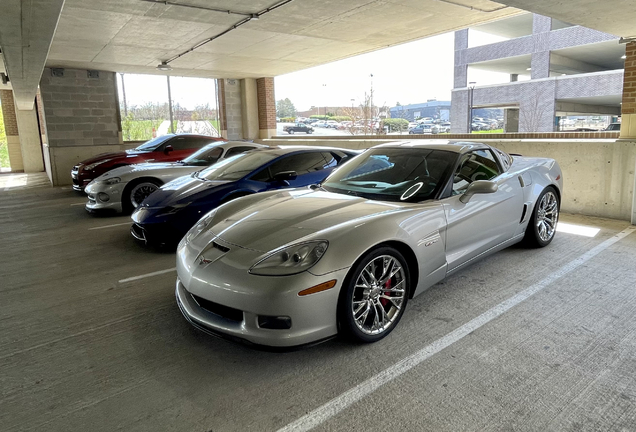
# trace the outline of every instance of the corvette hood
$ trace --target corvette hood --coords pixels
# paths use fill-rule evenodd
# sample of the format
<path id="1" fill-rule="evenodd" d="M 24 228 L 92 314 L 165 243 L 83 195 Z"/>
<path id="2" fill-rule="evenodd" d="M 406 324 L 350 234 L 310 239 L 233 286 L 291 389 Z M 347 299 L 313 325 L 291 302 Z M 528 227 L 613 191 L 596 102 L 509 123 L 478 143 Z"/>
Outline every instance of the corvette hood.
<path id="1" fill-rule="evenodd" d="M 102 153 L 82 161 L 78 164 L 83 165 L 88 165 L 105 159 L 124 158 L 129 154 L 126 152 L 122 151 L 120 152 L 116 152 Z"/>
<path id="2" fill-rule="evenodd" d="M 188 175 L 184 175 L 166 184 L 158 190 L 152 193 L 143 203 L 149 207 L 162 207 L 179 205 L 192 202 L 205 196 L 215 187 L 228 183 L 228 181 L 205 181 Z"/>
<path id="3" fill-rule="evenodd" d="M 213 225 L 210 230 L 226 242 L 246 248 L 265 252 L 323 230 L 349 225 L 351 230 L 357 224 L 370 218 L 406 210 L 409 207 L 394 203 L 384 203 L 363 198 L 325 192 L 309 192 L 304 189 L 281 193 L 250 206 Z"/>
<path id="4" fill-rule="evenodd" d="M 200 169 L 202 167 L 196 167 L 188 166 L 178 163 L 143 163 L 141 164 L 136 164 L 119 167 L 109 171 L 97 178 L 100 179 L 104 179 L 112 177 L 120 177 L 126 180 L 146 175 L 153 175 L 161 173 L 174 171 L 175 176 L 185 175 Z M 182 172 L 184 174 L 178 174 Z"/>

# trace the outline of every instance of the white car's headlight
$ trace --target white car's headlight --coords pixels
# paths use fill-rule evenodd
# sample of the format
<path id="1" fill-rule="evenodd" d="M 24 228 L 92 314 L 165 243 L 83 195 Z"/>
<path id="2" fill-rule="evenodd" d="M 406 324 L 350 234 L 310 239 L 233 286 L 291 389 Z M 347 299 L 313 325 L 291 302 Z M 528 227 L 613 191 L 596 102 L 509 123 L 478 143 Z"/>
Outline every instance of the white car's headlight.
<path id="1" fill-rule="evenodd" d="M 89 171 L 93 169 L 97 166 L 104 163 L 111 161 L 113 159 L 106 159 L 88 165 L 84 165 L 83 168 L 83 170 L 89 170 Z"/>
<path id="2" fill-rule="evenodd" d="M 215 209 L 203 216 L 187 233 L 184 237 L 185 243 L 189 242 L 197 236 L 205 229 L 207 228 L 214 218 L 217 210 Z"/>
<path id="3" fill-rule="evenodd" d="M 307 270 L 317 263 L 327 250 L 328 244 L 327 240 L 318 240 L 297 244 L 273 251 L 266 257 L 251 267 L 249 271 L 252 274 L 268 276 L 277 276 L 297 274 Z"/>
<path id="4" fill-rule="evenodd" d="M 113 177 L 102 180 L 100 181 L 105 184 L 110 185 L 116 184 L 121 182 L 121 178 L 117 177 Z"/>

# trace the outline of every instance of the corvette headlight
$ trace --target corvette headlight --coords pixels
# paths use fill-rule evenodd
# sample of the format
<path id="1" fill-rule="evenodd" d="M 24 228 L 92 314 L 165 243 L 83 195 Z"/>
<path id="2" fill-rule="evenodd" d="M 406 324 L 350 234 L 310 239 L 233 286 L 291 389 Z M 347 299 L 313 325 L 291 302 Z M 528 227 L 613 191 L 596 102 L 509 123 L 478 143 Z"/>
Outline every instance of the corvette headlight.
<path id="1" fill-rule="evenodd" d="M 184 238 L 186 243 L 189 242 L 200 234 L 203 230 L 207 228 L 214 218 L 217 210 L 215 209 L 203 216 L 187 233 Z"/>
<path id="2" fill-rule="evenodd" d="M 117 177 L 112 177 L 101 181 L 105 184 L 107 185 L 111 185 L 116 184 L 121 182 L 121 178 Z"/>
<path id="3" fill-rule="evenodd" d="M 104 163 L 111 161 L 113 159 L 106 159 L 88 165 L 84 165 L 83 170 L 88 170 L 88 171 L 92 170 L 97 166 Z"/>
<path id="4" fill-rule="evenodd" d="M 280 249 L 274 251 L 251 267 L 249 271 L 252 274 L 268 276 L 279 276 L 296 274 L 307 270 L 317 263 L 327 250 L 328 244 L 327 240 L 317 240 L 308 242 L 300 243 Z"/>

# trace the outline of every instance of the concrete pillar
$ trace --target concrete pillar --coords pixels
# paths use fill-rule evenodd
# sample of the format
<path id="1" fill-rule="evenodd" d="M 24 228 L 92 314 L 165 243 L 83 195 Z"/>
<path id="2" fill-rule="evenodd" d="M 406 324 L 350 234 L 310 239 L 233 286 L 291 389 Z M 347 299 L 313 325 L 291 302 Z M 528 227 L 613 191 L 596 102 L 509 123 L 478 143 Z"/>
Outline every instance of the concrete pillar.
<path id="1" fill-rule="evenodd" d="M 511 109 L 504 109 L 504 133 L 514 133 L 519 132 L 519 109 L 509 108 Z"/>
<path id="2" fill-rule="evenodd" d="M 47 137 L 44 149 L 47 173 L 55 186 L 71 184 L 70 172 L 73 166 L 81 161 L 98 154 L 123 150 L 123 144 L 115 73 L 107 71 L 93 71 L 70 69 L 63 69 L 53 74 L 51 68 L 45 68 L 40 81 L 41 98 L 46 120 L 46 131 L 42 131 Z"/>
<path id="3" fill-rule="evenodd" d="M 44 165 L 42 149 L 42 145 L 37 115 L 35 107 L 30 110 L 19 110 L 15 104 L 15 110 L 19 136 L 20 142 L 20 147 L 24 172 L 29 173 L 40 172 L 44 171 Z"/>
<path id="4" fill-rule="evenodd" d="M 467 87 L 468 82 L 467 77 L 468 65 L 464 59 L 465 51 L 468 47 L 469 29 L 464 29 L 455 32 L 454 47 L 454 53 L 455 57 L 454 62 L 454 88 L 462 88 Z"/>
<path id="5" fill-rule="evenodd" d="M 636 141 L 636 42 L 631 42 L 626 45 L 626 54 L 624 74 L 622 102 L 622 110 L 620 136 L 621 139 Z M 636 225 L 636 177 L 635 175 L 634 184 L 632 191 L 632 208 L 631 223 Z"/>
<path id="6" fill-rule="evenodd" d="M 548 78 L 550 70 L 550 51 L 542 51 L 540 52 L 535 52 L 531 54 L 531 79 L 535 79 Z"/>
<path id="7" fill-rule="evenodd" d="M 227 126 L 227 116 L 226 112 L 225 91 L 225 79 L 217 79 L 216 82 L 218 103 L 219 123 L 220 131 L 219 129 L 220 136 L 227 139 L 228 135 Z"/>
<path id="8" fill-rule="evenodd" d="M 227 133 L 226 138 L 230 140 L 238 140 L 243 139 L 242 103 L 241 102 L 241 85 L 238 79 L 225 79 L 224 84 L 225 114 Z"/>
<path id="9" fill-rule="evenodd" d="M 451 133 L 466 133 L 468 129 L 468 89 L 461 89 L 457 90 L 453 90 L 451 94 L 451 110 L 450 115 L 451 129 Z"/>
<path id="10" fill-rule="evenodd" d="M 20 172 L 24 170 L 20 145 L 20 141 L 16 116 L 16 112 L 12 90 L 0 90 L 0 101 L 2 108 L 5 130 L 7 141 L 9 159 L 11 171 Z"/>
<path id="11" fill-rule="evenodd" d="M 518 74 L 510 74 L 510 82 L 517 82 L 518 80 Z"/>
<path id="12" fill-rule="evenodd" d="M 252 78 L 241 79 L 241 111 L 243 127 L 243 139 L 259 139 L 259 109 L 256 79 Z"/>
<path id="13" fill-rule="evenodd" d="M 625 139 L 636 140 L 636 42 L 631 42 L 626 45 L 626 55 L 623 85 L 622 106 L 622 112 L 620 138 Z"/>
<path id="14" fill-rule="evenodd" d="M 258 101 L 259 134 L 261 139 L 270 138 L 276 134 L 276 105 L 274 89 L 274 78 L 270 77 L 260 78 L 256 80 L 257 87 Z"/>

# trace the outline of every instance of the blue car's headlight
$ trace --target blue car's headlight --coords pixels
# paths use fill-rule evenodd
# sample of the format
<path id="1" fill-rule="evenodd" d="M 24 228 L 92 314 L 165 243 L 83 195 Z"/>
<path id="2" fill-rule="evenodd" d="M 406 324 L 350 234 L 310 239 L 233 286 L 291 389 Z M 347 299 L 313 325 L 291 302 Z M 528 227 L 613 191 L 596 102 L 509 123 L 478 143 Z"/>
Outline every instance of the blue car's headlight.
<path id="1" fill-rule="evenodd" d="M 328 244 L 327 240 L 317 240 L 297 244 L 279 249 L 274 251 L 251 267 L 249 271 L 252 274 L 268 276 L 277 276 L 297 274 L 307 270 L 316 264 L 321 258 L 327 250 Z"/>

